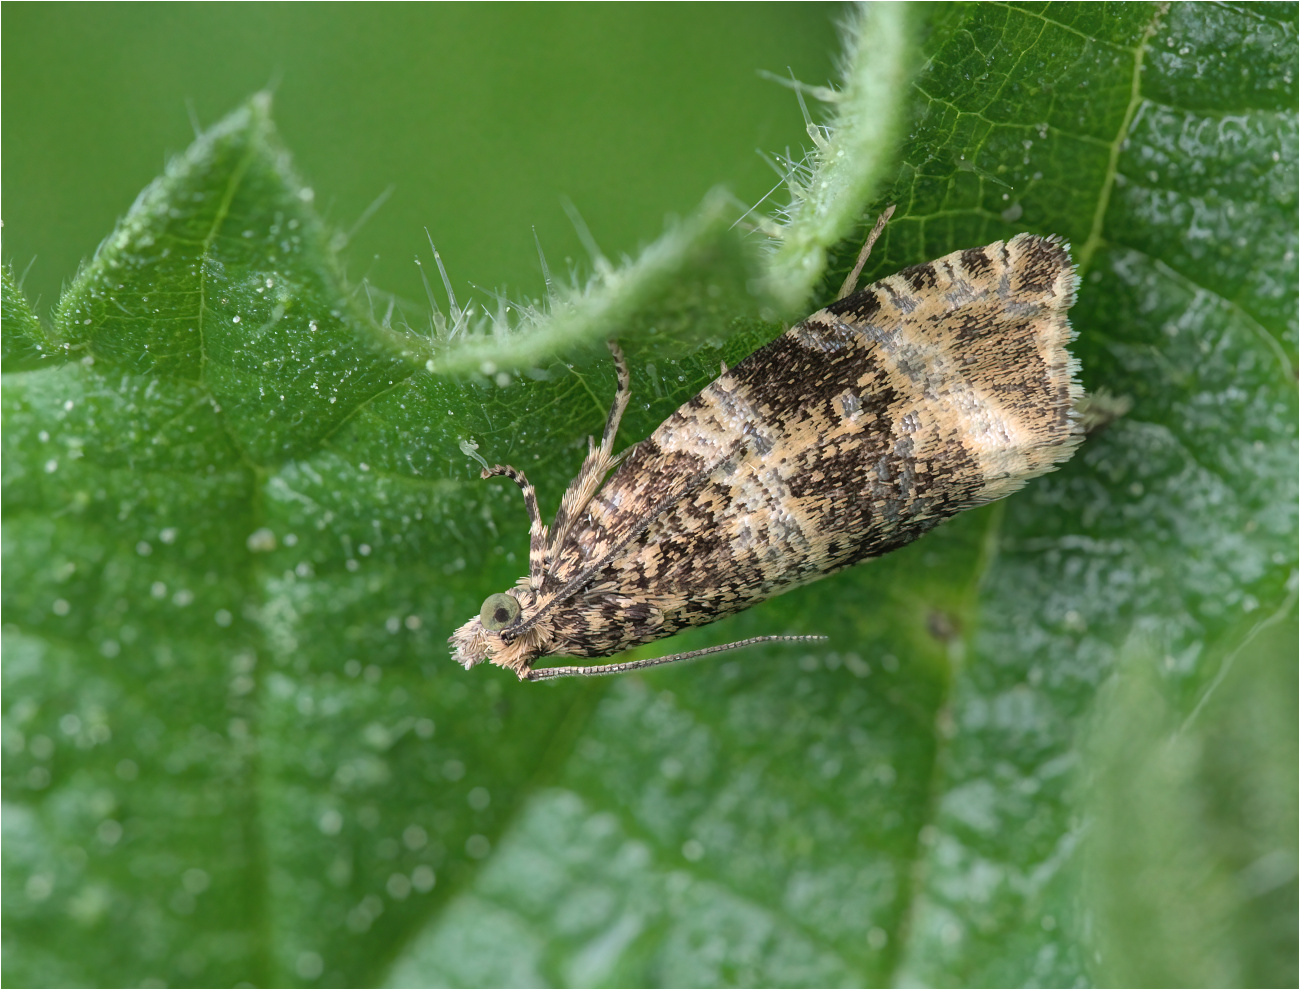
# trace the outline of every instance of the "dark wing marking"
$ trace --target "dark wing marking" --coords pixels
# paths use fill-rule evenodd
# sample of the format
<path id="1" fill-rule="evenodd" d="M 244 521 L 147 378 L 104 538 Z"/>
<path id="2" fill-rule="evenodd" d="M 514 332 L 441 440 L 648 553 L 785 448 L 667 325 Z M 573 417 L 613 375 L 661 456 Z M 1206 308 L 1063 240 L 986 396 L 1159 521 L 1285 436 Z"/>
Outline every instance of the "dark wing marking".
<path id="1" fill-rule="evenodd" d="M 631 623 L 619 648 L 714 619 L 850 564 L 901 547 L 959 510 L 1002 496 L 1068 457 L 1079 438 L 1070 412 L 1080 393 L 1065 345 L 1071 337 L 1065 311 L 1073 300 L 1074 276 L 1067 250 L 1054 240 L 1022 235 L 1009 242 L 956 253 L 885 279 L 814 314 L 713 382 L 633 450 L 593 498 L 553 557 L 546 590 L 554 591 L 606 556 L 642 521 L 639 530 L 585 585 L 588 595 L 554 603 L 557 624 L 598 596 L 650 596 L 664 611 L 663 623 Z"/>

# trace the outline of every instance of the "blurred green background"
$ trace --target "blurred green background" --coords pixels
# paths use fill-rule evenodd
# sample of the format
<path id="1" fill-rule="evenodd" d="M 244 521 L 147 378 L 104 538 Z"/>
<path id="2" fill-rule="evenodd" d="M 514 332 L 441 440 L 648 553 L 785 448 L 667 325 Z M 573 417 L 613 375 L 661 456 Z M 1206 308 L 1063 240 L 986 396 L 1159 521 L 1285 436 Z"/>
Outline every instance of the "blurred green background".
<path id="1" fill-rule="evenodd" d="M 23 287 L 42 313 L 169 156 L 186 148 L 197 124 L 207 127 L 262 87 L 275 89 L 275 121 L 327 219 L 347 232 L 391 185 L 392 194 L 357 231 L 346 254 L 351 279 L 363 277 L 406 298 L 424 299 L 413 256 L 428 252 L 423 226 L 429 227 L 459 292 L 470 283 L 536 295 L 543 288 L 531 227 L 535 226 L 552 268 L 563 272 L 566 256 L 586 267 L 586 256 L 561 205 L 562 196 L 574 201 L 605 253 L 631 252 L 661 232 L 665 215 L 689 213 L 711 185 L 725 183 L 747 203 L 764 196 L 777 178 L 755 150 L 798 152 L 808 141 L 795 96 L 757 73 L 763 69 L 820 84 L 832 76 L 837 4 L 674 5 L 356 4 L 12 4 L 3 10 L 4 258 L 20 273 L 31 264 Z"/>

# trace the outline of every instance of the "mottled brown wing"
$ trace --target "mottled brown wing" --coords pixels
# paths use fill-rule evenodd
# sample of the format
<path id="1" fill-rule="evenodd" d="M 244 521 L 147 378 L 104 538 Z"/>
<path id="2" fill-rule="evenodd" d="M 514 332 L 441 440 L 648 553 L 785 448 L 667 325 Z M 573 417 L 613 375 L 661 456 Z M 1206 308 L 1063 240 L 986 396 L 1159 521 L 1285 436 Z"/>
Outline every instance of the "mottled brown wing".
<path id="1" fill-rule="evenodd" d="M 552 562 L 547 588 L 556 589 L 602 557 L 651 510 L 667 506 L 603 567 L 585 594 L 557 607 L 559 629 L 603 603 L 612 614 L 631 600 L 654 605 L 643 621 L 614 623 L 622 637 L 611 652 L 728 614 L 845 566 L 901 547 L 957 511 L 1002 497 L 1069 458 L 1080 437 L 1071 411 L 1081 394 L 1067 345 L 1072 336 L 1066 316 L 1077 281 L 1067 248 L 1057 240 L 1022 234 L 1012 240 L 958 253 L 900 272 L 814 314 L 713 382 L 636 447 L 598 492 Z"/>

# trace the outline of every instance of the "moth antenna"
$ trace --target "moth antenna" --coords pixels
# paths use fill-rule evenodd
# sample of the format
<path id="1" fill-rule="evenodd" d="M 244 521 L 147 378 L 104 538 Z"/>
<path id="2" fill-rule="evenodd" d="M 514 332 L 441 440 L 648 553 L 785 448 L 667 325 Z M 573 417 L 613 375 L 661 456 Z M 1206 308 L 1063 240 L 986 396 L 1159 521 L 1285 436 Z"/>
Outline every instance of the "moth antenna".
<path id="1" fill-rule="evenodd" d="M 547 528 L 540 517 L 534 488 L 528 481 L 524 473 L 510 466 L 496 465 L 482 469 L 481 478 L 486 479 L 497 476 L 504 476 L 515 482 L 522 491 L 530 523 L 530 586 L 534 589 L 539 589 L 546 570 L 548 551 L 548 537 Z"/>
<path id="2" fill-rule="evenodd" d="M 896 210 L 896 204 L 890 204 L 878 218 L 867 240 L 858 257 L 856 264 L 845 280 L 837 296 L 836 301 L 843 299 L 850 295 L 855 291 L 858 279 L 876 241 L 881 234 L 886 224 Z"/>
<path id="3" fill-rule="evenodd" d="M 616 341 L 610 340 L 607 344 L 615 360 L 617 383 L 616 397 L 610 409 L 602 439 L 602 447 L 608 456 L 612 449 L 622 417 L 630 400 L 630 373 L 625 355 Z"/>
<path id="4" fill-rule="evenodd" d="M 550 548 L 554 550 L 563 544 L 574 522 L 581 514 L 594 495 L 607 472 L 622 459 L 612 453 L 619 426 L 630 399 L 630 373 L 624 353 L 615 341 L 609 341 L 608 346 L 615 359 L 617 383 L 616 395 L 611 405 L 600 445 L 596 447 L 593 438 L 589 438 L 589 451 L 586 459 L 566 491 L 552 526 Z"/>
<path id="5" fill-rule="evenodd" d="M 788 635 L 774 635 L 754 637 L 731 643 L 663 657 L 592 666 L 569 666 L 542 668 L 528 671 L 525 680 L 538 681 L 570 676 L 601 676 L 697 659 L 714 654 L 744 648 L 761 643 L 780 642 L 804 642 L 825 641 L 828 637 L 819 635 L 800 636 Z"/>

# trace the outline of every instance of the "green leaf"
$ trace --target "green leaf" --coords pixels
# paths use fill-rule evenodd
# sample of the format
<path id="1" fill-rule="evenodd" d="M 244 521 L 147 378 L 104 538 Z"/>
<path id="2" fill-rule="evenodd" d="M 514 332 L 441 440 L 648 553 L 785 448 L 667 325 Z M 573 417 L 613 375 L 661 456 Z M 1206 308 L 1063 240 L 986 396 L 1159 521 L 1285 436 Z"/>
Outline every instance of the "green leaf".
<path id="1" fill-rule="evenodd" d="M 138 198 L 130 213 L 60 301 L 55 323 L 87 354 L 135 376 L 187 386 L 204 395 L 242 456 L 256 466 L 314 448 L 366 403 L 410 373 L 344 293 L 322 226 L 309 208 L 314 194 L 293 177 L 286 151 L 276 142 L 269 120 L 269 98 L 262 95 L 202 137 Z"/>
<path id="2" fill-rule="evenodd" d="M 556 356 L 586 352 L 589 358 L 604 352 L 604 343 L 613 332 L 624 341 L 650 337 L 659 351 L 695 346 L 711 336 L 718 347 L 727 327 L 742 317 L 755 317 L 766 308 L 750 289 L 759 276 L 751 246 L 733 232 L 735 208 L 725 193 L 715 189 L 689 221 L 676 225 L 632 261 L 617 269 L 597 253 L 595 277 L 579 290 L 554 285 L 545 312 L 529 305 L 512 321 L 516 308 L 478 319 L 467 313 L 452 313 L 449 343 L 441 347 L 433 336 L 428 343 L 407 341 L 414 354 L 427 353 L 426 368 L 441 375 L 477 372 L 493 376 L 501 369 L 524 370 L 553 362 Z M 473 320 L 473 332 L 459 332 L 456 324 Z"/>
<path id="3" fill-rule="evenodd" d="M 260 97 L 204 135 L 142 197 L 60 301 L 50 335 L 81 359 L 51 367 L 20 358 L 4 375 L 5 982 L 17 984 L 963 984 L 1052 984 L 1139 979 L 1130 945 L 1113 934 L 1132 895 L 1122 851 L 1229 930 L 1206 954 L 1246 980 L 1282 982 L 1295 927 L 1253 940 L 1251 905 L 1215 880 L 1274 851 L 1276 830 L 1241 837 L 1224 780 L 1245 765 L 1252 795 L 1294 770 L 1294 732 L 1284 720 L 1235 720 L 1251 632 L 1292 616 L 1296 565 L 1296 15 L 1293 7 L 1045 5 L 924 8 L 917 53 L 885 45 L 922 13 L 884 10 L 852 38 L 829 147 L 907 131 L 901 145 L 819 163 L 836 196 L 800 198 L 776 258 L 760 271 L 714 201 L 620 269 L 601 261 L 592 284 L 484 318 L 467 309 L 432 321 L 435 338 L 373 319 L 342 279 L 308 192 L 294 176 Z M 641 438 L 702 384 L 779 331 L 755 285 L 786 299 L 820 276 L 827 299 L 856 255 L 863 231 L 887 202 L 899 204 L 863 278 L 1025 230 L 1070 236 L 1084 275 L 1074 319 L 1086 383 L 1132 401 L 1132 412 L 1089 440 L 1069 464 L 1003 503 L 962 516 L 913 546 L 664 645 L 665 652 L 780 631 L 828 634 L 825 649 L 777 647 L 621 679 L 530 686 L 492 669 L 464 673 L 446 654 L 446 635 L 525 570 L 526 520 L 514 486 L 481 480 L 464 447 L 525 469 L 552 512 L 614 394 L 604 338 L 628 340 L 634 391 L 624 442 Z M 1115 752 L 1152 769 L 1151 808 L 1209 808 L 1184 860 L 1160 858 L 1161 833 L 1124 845 L 1125 797 L 1150 779 L 1124 773 Z M 1175 959 L 1193 911 L 1150 895 L 1159 960 Z M 10 279 L 4 285 L 6 343 L 41 331 Z M 1130 680 L 1162 699 L 1145 723 L 1133 724 Z M 1275 858 L 1254 869 L 1286 897 L 1295 885 Z M 1089 861 L 1078 853 L 1088 814 L 1103 838 Z M 1214 865 L 1205 886 L 1183 884 L 1184 863 Z M 1203 760 L 1167 755 L 1174 728 Z M 1262 944 L 1272 962 L 1231 969 Z M 873 90 L 855 74 L 878 58 Z"/>
<path id="4" fill-rule="evenodd" d="M 51 340 L 20 289 L 10 266 L 6 265 L 0 271 L 0 361 L 5 371 L 25 370 L 66 359 L 68 349 Z"/>
<path id="5" fill-rule="evenodd" d="M 805 112 L 808 134 L 814 145 L 806 161 L 791 169 L 786 181 L 792 194 L 778 244 L 770 260 L 769 282 L 773 292 L 787 307 L 797 310 L 807 305 L 811 291 L 824 272 L 828 252 L 847 237 L 860 218 L 862 204 L 876 194 L 892 163 L 906 119 L 907 93 L 914 67 L 920 7 L 901 3 L 877 3 L 852 7 L 845 25 L 847 51 L 841 87 L 833 90 L 797 86 L 825 99 L 833 109 L 828 125 L 816 125 Z"/>
<path id="6" fill-rule="evenodd" d="M 1100 975 L 1107 986 L 1170 986 L 1205 984 L 1232 986 L 1277 986 L 1295 982 L 1297 788 L 1295 610 L 1289 609 L 1223 660 L 1216 691 L 1183 718 L 1180 704 L 1158 677 L 1158 659 L 1140 635 L 1131 642 L 1117 679 L 1100 695 L 1089 756 L 1093 823 L 1086 863 L 1099 934 Z"/>

